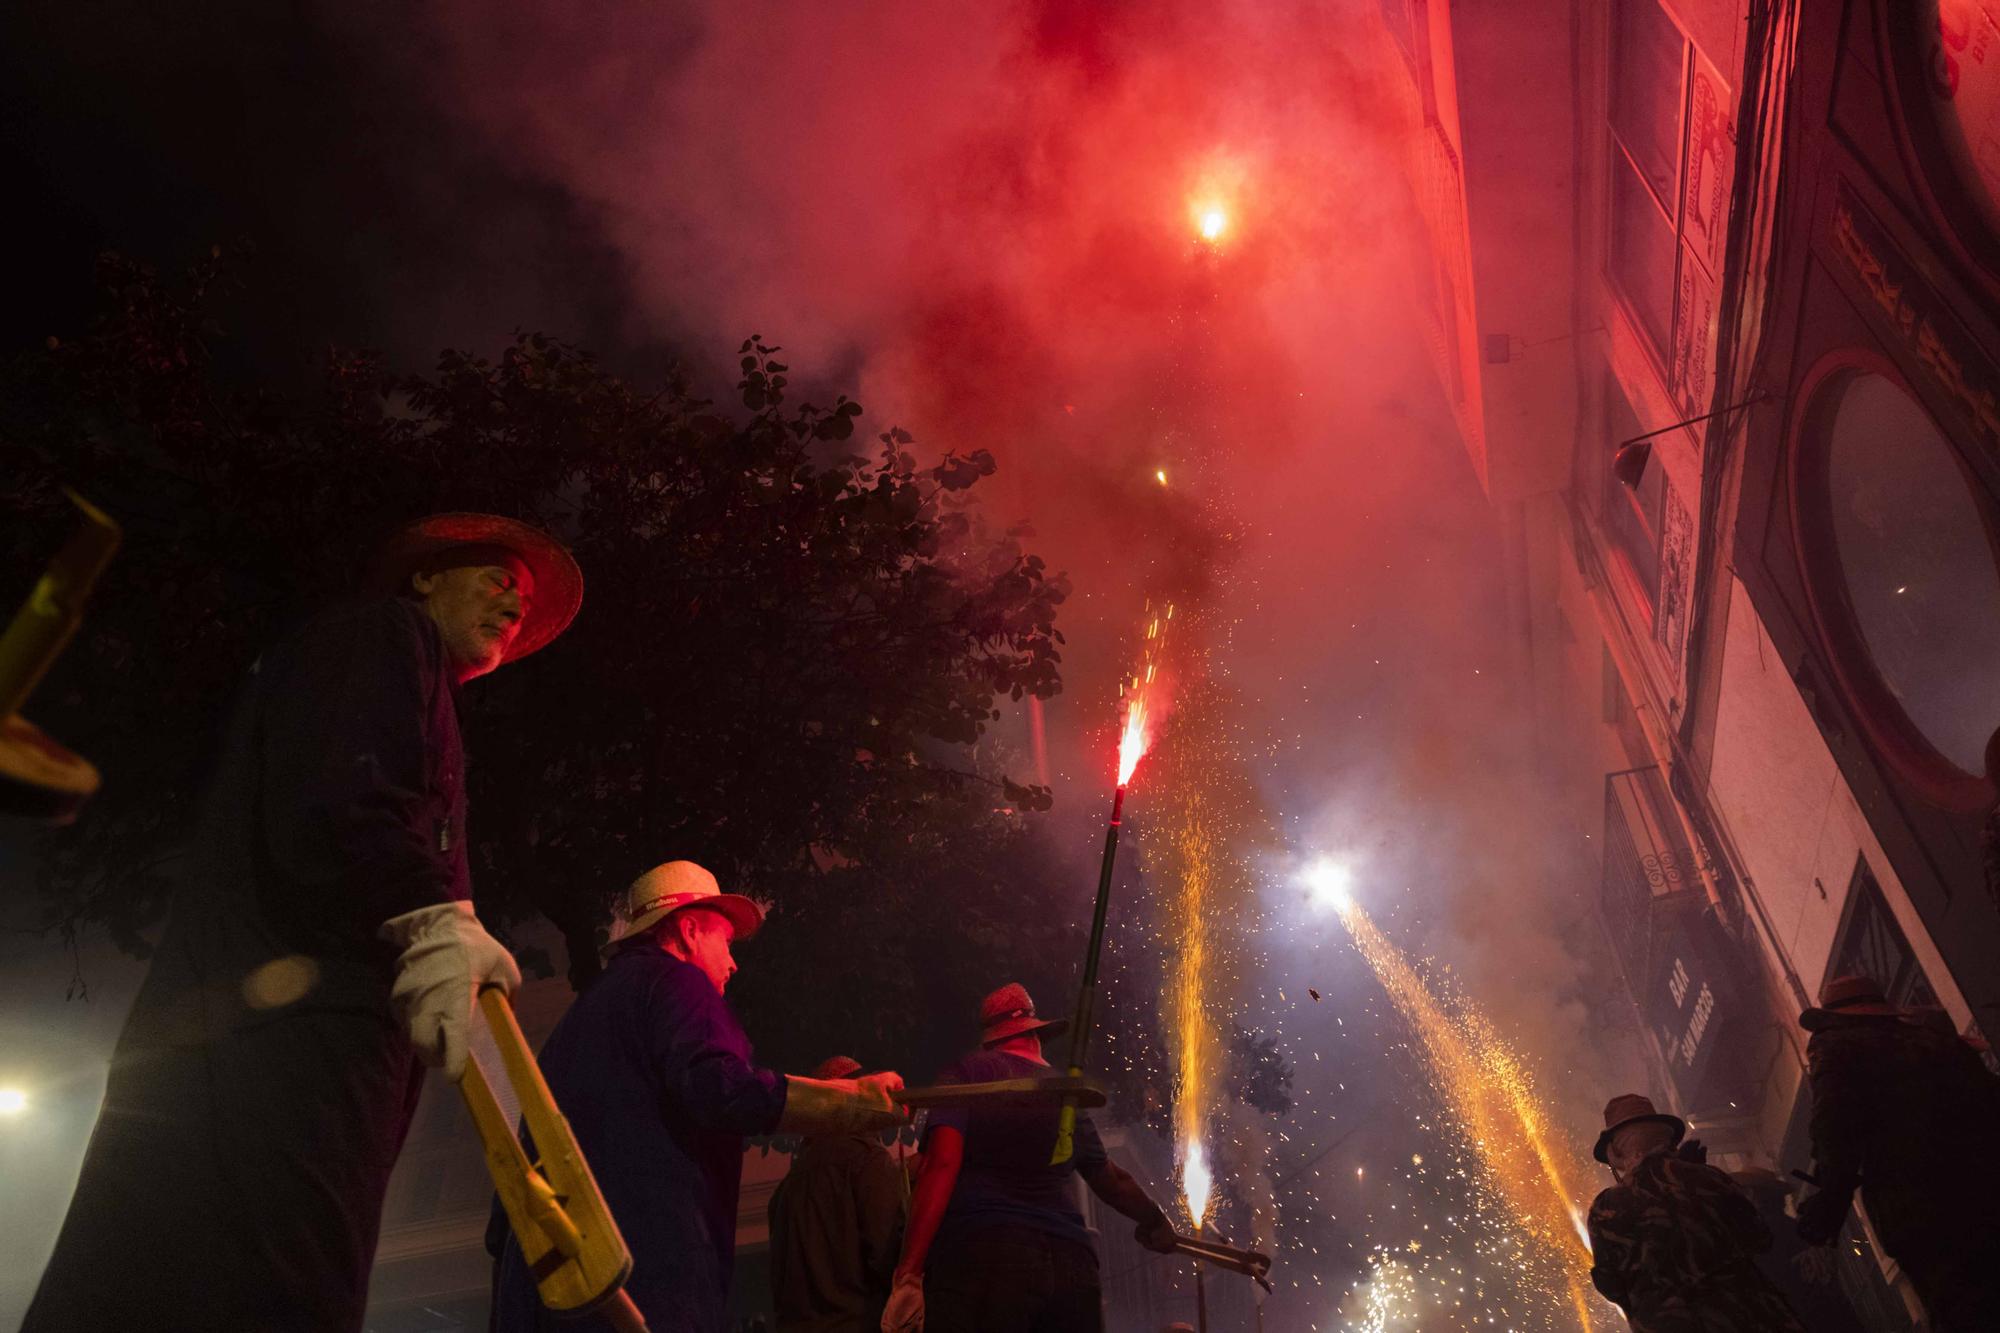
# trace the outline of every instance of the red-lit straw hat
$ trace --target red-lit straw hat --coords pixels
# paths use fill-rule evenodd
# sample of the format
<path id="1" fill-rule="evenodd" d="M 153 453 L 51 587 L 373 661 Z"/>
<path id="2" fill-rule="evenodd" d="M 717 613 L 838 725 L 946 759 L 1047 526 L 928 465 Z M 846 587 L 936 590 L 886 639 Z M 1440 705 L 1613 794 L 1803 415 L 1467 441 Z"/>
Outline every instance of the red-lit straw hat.
<path id="1" fill-rule="evenodd" d="M 1033 1001 L 1024 987 L 1017 983 L 1009 983 L 988 994 L 981 1003 L 981 1045 L 989 1047 L 1013 1037 L 1028 1033 L 1046 1036 L 1055 1036 L 1068 1029 L 1068 1019 L 1042 1020 L 1036 1014 Z"/>
<path id="2" fill-rule="evenodd" d="M 1629 1125 L 1643 1123 L 1661 1123 L 1673 1129 L 1672 1145 L 1677 1146 L 1686 1134 L 1687 1123 L 1679 1117 L 1658 1112 L 1649 1098 L 1641 1094 L 1625 1094 L 1613 1097 L 1604 1110 L 1605 1127 L 1593 1150 L 1594 1159 L 1602 1163 L 1608 1163 L 1608 1146 L 1618 1131 Z"/>
<path id="3" fill-rule="evenodd" d="M 409 524 L 387 540 L 378 551 L 370 572 L 370 586 L 381 593 L 405 592 L 410 577 L 438 555 L 453 548 L 500 548 L 517 556 L 527 567 L 535 585 L 518 631 L 503 655 L 503 663 L 518 660 L 546 646 L 568 627 L 580 607 L 583 590 L 582 573 L 569 551 L 551 536 L 532 525 L 498 515 L 464 512 L 434 514 Z"/>
<path id="4" fill-rule="evenodd" d="M 607 946 L 642 933 L 661 920 L 685 909 L 700 908 L 719 912 L 733 924 L 735 941 L 746 941 L 762 926 L 763 910 L 754 900 L 741 895 L 722 892 L 713 874 L 693 861 L 677 860 L 659 865 L 641 875 L 627 890 L 626 898 L 614 918 Z"/>
<path id="5" fill-rule="evenodd" d="M 1806 1009 L 1799 1018 L 1800 1026 L 1813 1033 L 1849 1018 L 1902 1018 L 1905 1011 L 1887 1001 L 1879 984 L 1871 978 L 1861 975 L 1844 975 L 1831 980 L 1822 988 L 1820 1006 Z"/>

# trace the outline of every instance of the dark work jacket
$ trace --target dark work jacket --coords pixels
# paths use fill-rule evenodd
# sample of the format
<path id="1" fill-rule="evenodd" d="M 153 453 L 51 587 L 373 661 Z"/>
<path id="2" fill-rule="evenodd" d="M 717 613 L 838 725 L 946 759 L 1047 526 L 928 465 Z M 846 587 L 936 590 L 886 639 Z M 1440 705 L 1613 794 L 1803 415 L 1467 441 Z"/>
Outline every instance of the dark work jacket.
<path id="1" fill-rule="evenodd" d="M 801 1143 L 768 1206 L 773 1294 L 779 1333 L 876 1333 L 899 1256 L 904 1217 L 903 1174 L 878 1139 L 867 1134 L 812 1137 Z"/>
<path id="2" fill-rule="evenodd" d="M 1812 1097 L 1811 1136 L 1817 1175 L 1827 1189 L 1852 1189 L 1856 1183 L 1882 1248 L 1915 1276 L 1977 1235 L 1988 1248 L 2000 1230 L 2000 1152 L 1992 1139 L 2000 1121 L 2000 1083 L 1968 1045 L 1955 1036 L 1892 1018 L 1856 1017 L 1838 1021 L 1812 1035 L 1807 1050 Z"/>
<path id="3" fill-rule="evenodd" d="M 1624 1310 L 1633 1333 L 1805 1333 L 1804 1327 L 1754 1260 L 1771 1246 L 1772 1237 L 1750 1199 L 1720 1170 L 1660 1152 L 1642 1159 L 1625 1182 L 1600 1192 L 1588 1215 L 1588 1234 L 1593 1256 L 1592 1281 L 1599 1292 Z"/>
<path id="4" fill-rule="evenodd" d="M 654 1333 L 720 1333 L 726 1323 L 745 1135 L 773 1132 L 785 1107 L 787 1088 L 783 1075 L 753 1065 L 750 1042 L 720 994 L 700 969 L 643 942 L 615 953 L 601 976 L 573 1003 L 539 1053 L 539 1064 L 632 1254 L 633 1270 L 626 1287 Z M 494 1326 L 505 1333 L 609 1328 L 602 1320 L 557 1320 L 542 1307 L 517 1244 L 509 1235 L 500 1258 Z"/>
<path id="5" fill-rule="evenodd" d="M 414 602 L 384 600 L 335 608 L 267 651 L 253 668 L 229 729 L 164 936 L 118 1043 L 102 1107 L 64 1227 L 24 1328 L 358 1329 L 389 1170 L 399 1152 L 422 1075 L 388 1005 L 396 951 L 375 936 L 387 917 L 468 895 L 462 759 L 453 680 L 437 628 Z"/>
<path id="6" fill-rule="evenodd" d="M 978 1236 L 992 1227 L 1023 1226 L 1087 1248 L 1093 1244 L 1080 1210 L 1076 1190 L 1077 1177 L 1092 1178 L 1109 1160 L 1089 1114 L 1077 1113 L 1072 1157 L 1058 1166 L 1050 1162 L 1059 1131 L 1059 1111 L 1051 1105 L 990 1105 L 936 1109 L 927 1114 L 925 1141 L 937 1128 L 955 1128 L 963 1137 L 961 1166 L 933 1245 L 932 1266 L 977 1262 Z M 1048 1066 L 1011 1052 L 980 1048 L 940 1072 L 938 1083 L 973 1083 L 1047 1075 Z"/>

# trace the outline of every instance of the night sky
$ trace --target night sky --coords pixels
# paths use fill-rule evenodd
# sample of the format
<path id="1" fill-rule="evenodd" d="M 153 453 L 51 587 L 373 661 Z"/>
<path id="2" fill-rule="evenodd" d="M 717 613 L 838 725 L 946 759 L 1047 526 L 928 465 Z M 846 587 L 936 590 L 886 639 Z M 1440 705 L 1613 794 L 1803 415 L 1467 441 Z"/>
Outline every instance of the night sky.
<path id="1" fill-rule="evenodd" d="M 1539 1068 L 1562 1116 L 1581 1132 L 1625 1066 L 1591 1046 L 1584 1007 L 1604 979 L 1570 831 L 1549 821 L 1511 668 L 1496 526 L 1451 426 L 1422 343 L 1415 215 L 1399 174 L 1402 111 L 1369 0 L 1322 5 L 1235 3 L 716 5 L 621 3 L 121 6 L 31 1 L 0 18 L 0 131 L 16 238 L 3 335 L 9 352 L 79 326 L 89 313 L 91 256 L 112 247 L 171 269 L 214 244 L 249 246 L 224 363 L 231 373 L 302 385 L 325 344 L 368 345 L 415 369 L 448 344 L 491 352 L 519 326 L 572 338 L 637 376 L 677 358 L 713 384 L 750 332 L 784 344 L 801 383 L 859 397 L 872 431 L 900 421 L 927 447 L 990 448 L 999 460 L 992 517 L 1032 521 L 1038 547 L 1073 578 L 1065 693 L 1047 709 L 1057 807 L 1050 834 L 1076 849 L 1078 912 L 1087 911 L 1115 692 L 1149 575 L 1173 563 L 1190 532 L 1226 531 L 1239 555 L 1212 581 L 1209 662 L 1241 701 L 1233 723 L 1286 844 L 1233 899 L 1231 1005 L 1246 1023 L 1277 1033 L 1298 1074 L 1299 1106 L 1220 1170 L 1280 1180 L 1356 1125 L 1356 1136 L 1278 1192 L 1282 1281 L 1270 1328 L 1330 1328 L 1368 1250 L 1402 1243 L 1412 1213 L 1439 1207 L 1437 1183 L 1371 1184 L 1439 1147 L 1394 1016 L 1339 928 L 1293 882 L 1302 860 L 1329 851 L 1355 865 L 1357 899 L 1407 948 L 1437 957 Z M 4 1145 L 8 1176 L 31 1155 L 51 1211 L 61 1206 L 89 1107 L 133 972 L 87 944 L 92 1002 L 64 1002 L 71 964 L 52 944 L 13 934 L 4 940 L 0 1062 L 35 1064 L 71 1120 Z M 54 1215 L 1 1222 L 0 1321 L 14 1316 L 53 1237 Z M 1198 238 L 1200 209 L 1226 207 L 1229 229 L 1212 245 Z"/>

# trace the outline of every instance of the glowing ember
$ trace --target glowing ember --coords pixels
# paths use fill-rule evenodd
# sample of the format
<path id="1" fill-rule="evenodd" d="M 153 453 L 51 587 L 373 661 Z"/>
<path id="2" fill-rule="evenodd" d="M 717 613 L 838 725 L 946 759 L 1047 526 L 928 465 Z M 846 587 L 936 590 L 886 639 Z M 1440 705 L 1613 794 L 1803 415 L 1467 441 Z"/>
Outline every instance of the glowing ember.
<path id="1" fill-rule="evenodd" d="M 1201 210 L 1197 222 L 1199 233 L 1202 239 L 1211 242 L 1219 240 L 1227 230 L 1229 220 L 1227 214 L 1221 207 L 1210 206 Z"/>
<path id="2" fill-rule="evenodd" d="M 1183 1200 L 1194 1229 L 1198 1232 L 1208 1215 L 1213 1183 L 1213 1174 L 1206 1159 L 1206 1153 L 1198 1138 L 1188 1143 L 1181 1171 Z"/>
<path id="3" fill-rule="evenodd" d="M 1167 475 L 1164 469 L 1158 469 L 1155 474 L 1158 484 L 1163 486 L 1167 484 Z"/>

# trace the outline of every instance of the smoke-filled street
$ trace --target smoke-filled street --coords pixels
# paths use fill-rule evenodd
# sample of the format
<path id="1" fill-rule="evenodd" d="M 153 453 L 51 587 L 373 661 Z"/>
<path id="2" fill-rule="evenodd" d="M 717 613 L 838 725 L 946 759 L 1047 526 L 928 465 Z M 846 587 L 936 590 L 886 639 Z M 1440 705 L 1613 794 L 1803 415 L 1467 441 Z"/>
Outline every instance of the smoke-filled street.
<path id="1" fill-rule="evenodd" d="M 1677 0 L 716 4 L 138 7 L 95 1 L 20 6 L 0 36 L 17 253 L 0 362 L 0 883 L 0 1328 L 1036 1333 L 1792 1330 L 1943 1333 L 2000 1326 L 2000 1061 L 2000 281 L 2000 12 L 1990 0 Z"/>

